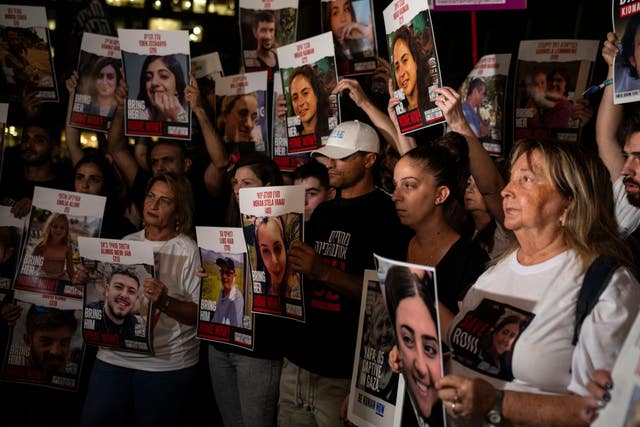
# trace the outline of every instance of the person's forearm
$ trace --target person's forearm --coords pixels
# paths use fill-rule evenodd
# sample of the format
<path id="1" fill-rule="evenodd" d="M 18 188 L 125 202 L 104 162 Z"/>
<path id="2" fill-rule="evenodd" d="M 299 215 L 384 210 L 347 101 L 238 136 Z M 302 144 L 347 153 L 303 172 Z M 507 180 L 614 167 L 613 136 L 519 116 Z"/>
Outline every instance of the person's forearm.
<path id="1" fill-rule="evenodd" d="M 204 108 L 200 107 L 192 109 L 200 125 L 202 131 L 205 144 L 208 153 L 211 159 L 213 166 L 219 169 L 227 169 L 229 162 L 229 158 L 224 147 L 224 145 L 220 137 L 213 127 Z"/>
<path id="2" fill-rule="evenodd" d="M 197 305 L 192 302 L 182 301 L 167 295 L 155 305 L 160 309 L 160 311 L 175 319 L 179 322 L 191 326 L 197 325 Z"/>
<path id="3" fill-rule="evenodd" d="M 399 150 L 397 132 L 393 123 L 389 116 L 375 106 L 372 101 L 369 99 L 362 103 L 361 108 L 367 115 L 386 141 L 397 150 Z"/>
<path id="4" fill-rule="evenodd" d="M 620 174 L 624 162 L 624 158 L 621 151 L 620 143 L 617 139 L 617 131 L 623 116 L 623 106 L 614 104 L 613 99 L 613 85 L 609 85 L 604 88 L 602 97 L 599 106 L 596 121 L 596 139 L 599 155 L 609 172 L 613 183 Z M 607 78 L 613 78 L 613 66 L 609 66 L 609 70 Z"/>
<path id="5" fill-rule="evenodd" d="M 515 426 L 538 427 L 584 427 L 588 425 L 580 418 L 581 412 L 584 407 L 584 401 L 581 396 L 573 395 L 545 395 L 529 393 L 509 391 L 505 391 L 503 403 L 503 418 L 511 424 Z"/>
<path id="6" fill-rule="evenodd" d="M 312 274 L 312 278 L 324 282 L 331 288 L 350 299 L 359 301 L 361 299 L 362 287 L 362 277 L 350 274 L 336 268 L 323 263 L 323 268 L 317 270 L 316 274 Z"/>
<path id="7" fill-rule="evenodd" d="M 70 93 L 69 96 L 68 106 L 65 127 L 66 143 L 70 158 L 73 166 L 75 166 L 79 160 L 83 157 L 83 153 L 80 141 L 80 130 L 70 125 L 70 121 L 73 107 L 73 103 L 74 93 Z"/>
<path id="8" fill-rule="evenodd" d="M 134 157 L 129 150 L 127 146 L 127 139 L 124 132 L 124 106 L 118 106 L 113 117 L 113 119 L 107 135 L 107 150 L 112 156 L 116 165 L 123 174 L 128 188 L 132 188 L 138 169 L 138 165 Z"/>

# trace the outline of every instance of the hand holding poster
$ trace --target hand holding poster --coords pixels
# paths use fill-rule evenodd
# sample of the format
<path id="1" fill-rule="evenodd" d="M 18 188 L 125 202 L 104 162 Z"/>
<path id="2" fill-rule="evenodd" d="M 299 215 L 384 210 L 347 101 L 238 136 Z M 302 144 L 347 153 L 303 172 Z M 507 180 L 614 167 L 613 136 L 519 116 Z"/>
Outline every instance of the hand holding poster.
<path id="1" fill-rule="evenodd" d="M 79 251 L 89 280 L 85 286 L 83 320 L 83 338 L 87 344 L 97 345 L 142 353 L 152 353 L 151 330 L 151 304 L 143 294 L 143 284 L 146 278 L 153 278 L 154 266 L 153 247 L 147 242 L 100 239 L 79 237 L 78 241 Z"/>
<path id="2" fill-rule="evenodd" d="M 80 325 L 82 314 L 82 309 L 80 301 L 59 296 L 32 292 L 16 291 L 14 303 L 21 308 L 21 314 L 11 333 L 1 379 L 7 381 L 40 385 L 68 390 L 77 390 L 84 350 Z"/>
<path id="3" fill-rule="evenodd" d="M 376 427 L 399 426 L 401 421 L 405 387 L 404 381 L 399 374 L 393 372 L 388 362 L 389 353 L 395 344 L 393 327 L 385 304 L 385 300 L 378 279 L 377 273 L 372 270 L 365 270 L 364 277 L 355 357 L 349 397 L 348 419 L 360 427 Z"/>
<path id="4" fill-rule="evenodd" d="M 277 48 L 294 42 L 296 37 L 298 0 L 272 0 L 268 1 L 258 0 L 239 0 L 239 14 L 243 60 L 246 72 L 268 70 L 268 80 L 273 80 L 273 72 L 278 69 L 278 58 L 276 52 Z"/>
<path id="5" fill-rule="evenodd" d="M 218 52 L 214 52 L 192 58 L 191 61 L 191 69 L 193 74 L 196 79 L 201 101 L 211 122 L 215 123 L 216 112 L 215 91 L 215 80 L 223 75 L 223 69 Z"/>
<path id="6" fill-rule="evenodd" d="M 84 33 L 82 40 L 78 64 L 79 81 L 74 93 L 73 106 L 69 124 L 75 127 L 106 132 L 110 125 L 117 106 L 115 92 L 122 77 L 121 72 L 122 67 L 119 43 L 118 38 L 89 33 Z"/>
<path id="7" fill-rule="evenodd" d="M 322 0 L 322 31 L 332 31 L 336 52 L 336 59 L 339 76 L 368 73 L 375 71 L 377 52 L 373 14 L 373 2 L 369 0 Z"/>
<path id="8" fill-rule="evenodd" d="M 16 282 L 15 289 L 82 298 L 82 291 L 71 284 L 75 270 L 74 263 L 80 262 L 77 248 L 77 240 L 78 236 L 93 237 L 99 236 L 106 199 L 105 197 L 39 187 L 35 187 L 30 218 L 26 240 Z"/>
<path id="9" fill-rule="evenodd" d="M 640 3 L 636 1 L 612 0 L 613 14 L 613 25 L 617 40 L 619 41 L 618 48 L 618 53 L 614 59 L 614 74 L 613 78 L 614 90 L 614 103 L 619 104 L 633 102 L 640 100 L 640 76 L 638 72 L 640 65 L 640 57 L 636 52 L 636 41 L 638 32 L 640 28 Z"/>
<path id="10" fill-rule="evenodd" d="M 339 114 L 337 96 L 331 93 L 337 82 L 334 46 L 331 32 L 320 35 L 278 48 L 278 57 L 284 92 L 287 103 L 287 118 L 288 152 L 292 153 L 309 152 L 319 148 L 326 140 L 332 129 L 337 127 Z"/>
<path id="11" fill-rule="evenodd" d="M 47 17 L 45 7 L 0 4 L 0 32 L 3 36 L 4 43 L 0 43 L 0 58 L 4 80 L 10 96 L 14 99 L 21 99 L 29 93 L 35 93 L 37 97 L 44 101 L 59 101 L 58 93 L 50 46 Z"/>
<path id="12" fill-rule="evenodd" d="M 435 96 L 434 89 L 441 86 L 440 72 L 435 41 L 429 9 L 426 2 L 422 0 L 394 0 L 383 12 L 392 70 L 395 70 L 393 77 L 395 96 L 402 101 L 395 108 L 401 133 L 405 133 L 440 123 L 444 120 L 444 115 L 434 102 Z"/>
<path id="13" fill-rule="evenodd" d="M 13 288 L 13 284 L 20 252 L 23 233 L 25 226 L 26 218 L 16 218 L 11 211 L 11 207 L 7 206 L 0 206 L 0 291 L 7 291 Z"/>
<path id="14" fill-rule="evenodd" d="M 132 136 L 155 136 L 180 139 L 190 139 L 191 133 L 190 109 L 185 96 L 185 89 L 189 82 L 190 51 L 187 31 L 124 30 L 119 28 L 118 33 L 128 90 L 125 108 L 125 134 Z"/>
<path id="15" fill-rule="evenodd" d="M 434 384 L 443 376 L 442 344 L 439 334 L 439 316 L 435 268 L 390 260 L 374 254 L 378 268 L 378 277 L 382 288 L 390 319 L 394 328 L 397 350 L 398 363 L 403 366 L 403 375 L 411 402 L 419 424 L 424 426 L 434 410 L 442 410 L 444 419 L 444 408 L 438 404 L 438 394 Z M 417 352 L 423 352 L 420 357 Z M 416 370 L 421 375 L 416 375 Z"/>
<path id="16" fill-rule="evenodd" d="M 197 238 L 203 267 L 207 275 L 202 281 L 199 310 L 198 330 L 197 334 L 198 338 L 216 342 L 222 342 L 241 347 L 253 349 L 254 342 L 253 327 L 253 315 L 251 311 L 252 293 L 250 270 L 248 264 L 247 251 L 242 228 L 196 227 Z"/>
<path id="17" fill-rule="evenodd" d="M 219 77 L 215 80 L 216 106 L 217 116 L 216 121 L 218 133 L 222 139 L 234 165 L 243 154 L 258 152 L 267 153 L 267 148 L 267 71 Z"/>
<path id="18" fill-rule="evenodd" d="M 292 242 L 303 240 L 304 207 L 305 193 L 304 186 L 276 186 L 272 187 L 241 188 L 239 194 L 239 202 L 243 228 L 252 272 L 253 292 L 253 312 L 276 315 L 304 321 L 304 307 L 302 295 L 302 274 L 288 270 L 287 253 Z"/>

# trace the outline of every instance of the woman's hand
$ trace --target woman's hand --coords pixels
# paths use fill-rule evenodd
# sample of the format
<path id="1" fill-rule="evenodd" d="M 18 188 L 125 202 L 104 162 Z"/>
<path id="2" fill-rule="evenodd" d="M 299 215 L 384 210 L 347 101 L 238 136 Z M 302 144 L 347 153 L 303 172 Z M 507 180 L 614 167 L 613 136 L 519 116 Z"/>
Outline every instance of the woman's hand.
<path id="1" fill-rule="evenodd" d="M 611 400 L 610 390 L 614 389 L 610 371 L 600 370 L 595 370 L 592 374 L 592 378 L 587 384 L 587 389 L 590 394 L 584 398 L 584 409 L 580 417 L 587 423 L 592 423 L 598 416 L 598 412 L 605 407 L 607 403 Z"/>
<path id="2" fill-rule="evenodd" d="M 151 100 L 153 106 L 164 119 L 164 121 L 173 122 L 187 122 L 186 113 L 177 96 L 159 92 L 155 92 Z"/>
<path id="3" fill-rule="evenodd" d="M 612 67 L 615 56 L 618 54 L 617 41 L 615 34 L 613 32 L 609 32 L 604 42 L 603 47 L 601 51 L 602 56 L 606 63 Z"/>
<path id="4" fill-rule="evenodd" d="M 402 372 L 403 368 L 403 363 L 397 345 L 394 345 L 389 353 L 388 358 L 388 362 L 393 372 L 398 374 Z"/>
<path id="5" fill-rule="evenodd" d="M 491 384 L 484 380 L 476 378 L 473 379 L 456 375 L 447 375 L 436 382 L 436 387 L 439 397 L 442 401 L 447 413 L 454 418 L 463 418 L 467 419 L 479 416 L 483 416 L 490 411 L 494 404 L 496 397 L 496 390 Z"/>
<path id="6" fill-rule="evenodd" d="M 11 209 L 11 213 L 17 218 L 22 218 L 29 214 L 31 210 L 32 202 L 30 198 L 25 197 L 14 204 Z"/>
<path id="7" fill-rule="evenodd" d="M 372 40 L 372 29 L 370 25 L 364 25 L 357 22 L 353 22 L 347 25 L 346 25 L 339 40 L 340 42 L 344 42 L 346 40 L 355 40 L 365 38 Z"/>
<path id="8" fill-rule="evenodd" d="M 168 290 L 166 286 L 159 279 L 155 278 L 147 278 L 144 282 L 144 293 L 147 299 L 153 304 L 157 304 L 167 294 Z"/>
<path id="9" fill-rule="evenodd" d="M 449 126 L 454 131 L 463 134 L 473 133 L 464 115 L 462 108 L 462 99 L 459 93 L 453 89 L 445 86 L 446 87 L 436 88 L 434 91 L 437 95 L 434 102 L 442 111 Z"/>
<path id="10" fill-rule="evenodd" d="M 78 264 L 75 269 L 75 271 L 71 279 L 73 286 L 79 289 L 85 286 L 88 281 L 88 273 L 86 269 L 83 264 Z"/>
<path id="11" fill-rule="evenodd" d="M 203 109 L 203 107 L 200 101 L 201 100 L 199 88 L 195 77 L 191 72 L 190 77 L 190 83 L 185 89 L 185 98 L 189 106 L 192 110 Z"/>
<path id="12" fill-rule="evenodd" d="M 77 87 L 78 83 L 78 75 L 77 71 L 74 70 L 71 76 L 65 81 L 65 85 L 70 96 L 71 97 L 73 96 Z"/>
<path id="13" fill-rule="evenodd" d="M 339 82 L 333 90 L 332 93 L 335 94 L 346 92 L 349 96 L 359 108 L 362 108 L 364 103 L 369 102 L 369 99 L 362 89 L 358 81 L 357 80 L 344 78 Z"/>
<path id="14" fill-rule="evenodd" d="M 122 78 L 119 83 L 117 89 L 116 87 L 115 96 L 116 102 L 118 106 L 118 108 L 123 108 L 126 99 L 128 94 L 128 86 L 124 78 Z M 121 71 L 122 73 L 122 68 Z"/>

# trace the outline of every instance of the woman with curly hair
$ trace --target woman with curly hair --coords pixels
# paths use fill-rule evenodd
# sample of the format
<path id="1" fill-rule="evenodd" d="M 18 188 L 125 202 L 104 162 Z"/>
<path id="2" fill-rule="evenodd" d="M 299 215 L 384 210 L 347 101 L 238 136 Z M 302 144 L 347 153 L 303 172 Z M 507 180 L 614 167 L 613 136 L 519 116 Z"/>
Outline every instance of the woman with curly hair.
<path id="1" fill-rule="evenodd" d="M 309 64 L 295 69 L 289 79 L 289 91 L 294 115 L 300 117 L 299 134 L 304 135 L 316 134 L 321 135 L 328 135 L 329 131 L 328 126 L 328 120 L 330 113 L 330 106 L 328 100 L 329 94 L 321 78 Z"/>
<path id="2" fill-rule="evenodd" d="M 429 101 L 429 95 L 428 88 L 432 84 L 431 73 L 428 66 L 428 61 L 418 38 L 412 29 L 406 26 L 402 26 L 394 33 L 391 44 L 393 55 L 392 59 L 395 76 L 395 80 L 398 88 L 402 89 L 408 103 L 407 110 L 410 111 L 419 108 L 420 111 L 426 111 Z"/>

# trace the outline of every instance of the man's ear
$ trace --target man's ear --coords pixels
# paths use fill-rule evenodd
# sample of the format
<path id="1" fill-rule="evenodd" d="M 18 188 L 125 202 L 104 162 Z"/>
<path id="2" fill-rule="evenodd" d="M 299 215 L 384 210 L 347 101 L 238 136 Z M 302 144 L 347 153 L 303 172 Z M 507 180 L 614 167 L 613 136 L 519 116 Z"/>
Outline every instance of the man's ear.
<path id="1" fill-rule="evenodd" d="M 373 168 L 376 162 L 378 155 L 377 153 L 366 153 L 365 156 L 365 167 L 368 168 Z"/>
<path id="2" fill-rule="evenodd" d="M 336 189 L 333 187 L 329 187 L 327 191 L 327 200 L 331 200 L 335 198 L 336 194 Z"/>

